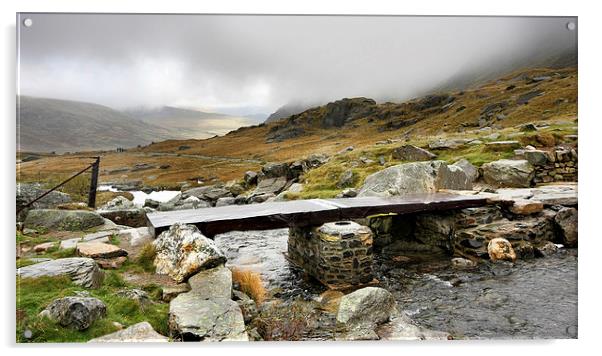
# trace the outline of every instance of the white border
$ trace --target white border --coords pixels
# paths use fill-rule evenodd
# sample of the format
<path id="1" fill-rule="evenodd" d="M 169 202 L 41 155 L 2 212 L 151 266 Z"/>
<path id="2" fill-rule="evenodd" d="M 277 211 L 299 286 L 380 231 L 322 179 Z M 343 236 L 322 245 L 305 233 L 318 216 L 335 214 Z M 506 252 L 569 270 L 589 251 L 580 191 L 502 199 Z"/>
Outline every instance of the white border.
<path id="1" fill-rule="evenodd" d="M 2 23 L 2 67 L 5 80 L 0 97 L 3 110 L 2 131 L 4 135 L 2 161 L 2 201 L 4 207 L 2 217 L 4 259 L 2 316 L 5 321 L 2 326 L 3 347 L 12 349 L 4 352 L 24 354 L 105 355 L 113 346 L 93 347 L 50 345 L 24 347 L 14 346 L 14 242 L 12 233 L 14 228 L 15 136 L 15 12 L 96 12 L 199 13 L 384 14 L 419 15 L 500 15 L 579 16 L 579 49 L 580 183 L 580 224 L 581 240 L 579 261 L 579 340 L 546 341 L 407 343 L 270 343 L 234 345 L 169 345 L 169 349 L 155 345 L 128 345 L 129 351 L 162 354 L 169 352 L 189 353 L 193 347 L 202 347 L 201 353 L 280 354 L 304 354 L 320 351 L 343 354 L 377 352 L 416 353 L 468 354 L 507 355 L 537 353 L 569 355 L 599 349 L 597 341 L 600 324 L 600 255 L 600 242 L 595 223 L 599 218 L 597 204 L 601 200 L 597 184 L 600 153 L 599 137 L 602 133 L 602 116 L 600 110 L 602 94 L 600 43 L 600 25 L 602 13 L 595 2 L 559 1 L 552 0 L 536 2 L 509 0 L 491 2 L 470 0 L 394 2 L 375 0 L 348 0 L 344 1 L 306 0 L 293 3 L 274 0 L 238 0 L 214 2 L 165 0 L 52 0 L 5 0 L 0 2 Z"/>

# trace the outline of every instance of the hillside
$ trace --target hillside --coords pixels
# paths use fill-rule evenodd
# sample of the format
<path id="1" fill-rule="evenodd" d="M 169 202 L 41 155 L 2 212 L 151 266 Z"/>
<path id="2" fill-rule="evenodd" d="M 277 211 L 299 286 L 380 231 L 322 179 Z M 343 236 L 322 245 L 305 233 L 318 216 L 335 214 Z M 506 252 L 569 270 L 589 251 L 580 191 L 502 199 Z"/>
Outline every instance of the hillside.
<path id="1" fill-rule="evenodd" d="M 156 143 L 123 153 L 104 154 L 102 161 L 101 181 L 113 181 L 142 180 L 145 185 L 177 187 L 187 182 L 194 185 L 200 179 L 205 183 L 240 179 L 246 170 L 256 170 L 265 162 L 291 162 L 318 152 L 339 157 L 306 178 L 307 189 L 324 192 L 323 197 L 335 194 L 332 187 L 336 182 L 338 173 L 346 167 L 354 170 L 358 178 L 358 185 L 364 175 L 383 168 L 379 163 L 381 155 L 386 162 L 384 166 L 400 163 L 392 155 L 392 151 L 404 142 L 427 148 L 431 142 L 438 140 L 477 138 L 484 143 L 438 152 L 441 159 L 452 161 L 464 157 L 478 166 L 488 161 L 509 156 L 512 152 L 487 152 L 484 147 L 492 133 L 499 134 L 499 140 L 508 139 L 516 140 L 539 147 L 563 142 L 564 136 L 577 134 L 577 70 L 573 67 L 559 69 L 551 68 L 532 69 L 513 72 L 482 85 L 470 87 L 462 91 L 440 92 L 403 102 L 378 103 L 368 98 L 341 99 L 323 106 L 313 108 L 276 122 L 241 128 L 223 136 L 202 140 L 170 140 Z M 46 157 L 19 165 L 21 180 L 34 180 L 49 174 L 65 174 L 77 170 L 78 163 L 62 156 Z M 520 125 L 534 123 L 541 127 L 537 132 L 523 132 Z M 134 165 L 148 163 L 152 168 L 142 171 L 133 170 Z"/>
<path id="2" fill-rule="evenodd" d="M 173 134 L 167 129 L 134 119 L 118 111 L 105 106 L 82 102 L 21 96 L 18 102 L 19 118 L 17 136 L 20 151 L 51 152 L 102 150 L 111 150 L 121 147 L 127 148 L 172 138 Z"/>
<path id="3" fill-rule="evenodd" d="M 196 110 L 166 106 L 149 109 L 142 108 L 131 109 L 124 111 L 128 115 L 142 121 L 155 125 L 167 127 L 174 132 L 174 138 L 197 139 L 208 138 L 217 135 L 222 135 L 239 127 L 251 125 L 257 120 L 253 118 L 205 112 Z"/>

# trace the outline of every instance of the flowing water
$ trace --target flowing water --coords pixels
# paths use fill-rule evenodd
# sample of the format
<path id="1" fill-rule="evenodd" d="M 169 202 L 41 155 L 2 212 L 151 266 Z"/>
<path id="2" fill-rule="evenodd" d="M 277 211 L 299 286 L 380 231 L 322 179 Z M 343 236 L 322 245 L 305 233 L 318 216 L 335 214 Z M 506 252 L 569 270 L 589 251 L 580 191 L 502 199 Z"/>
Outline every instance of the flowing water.
<path id="1" fill-rule="evenodd" d="M 160 202 L 166 202 L 173 198 L 181 192 L 179 191 L 172 191 L 168 190 L 160 191 L 154 191 L 147 193 L 137 190 L 132 191 L 127 191 L 133 195 L 133 203 L 137 206 L 142 207 L 144 204 L 146 199 L 151 199 Z M 121 192 L 121 191 L 108 185 L 101 185 L 98 187 L 98 191 L 102 191 Z"/>
<path id="2" fill-rule="evenodd" d="M 397 262 L 379 255 L 375 255 L 375 272 L 381 286 L 392 292 L 401 308 L 419 324 L 430 329 L 446 331 L 458 338 L 577 338 L 577 249 L 561 249 L 559 253 L 549 257 L 518 261 L 514 264 L 482 262 L 477 268 L 465 270 L 451 269 L 448 257 L 402 259 L 407 262 Z M 284 256 L 287 248 L 288 229 L 264 231 L 232 232 L 216 236 L 215 241 L 229 258 L 228 264 L 257 271 L 261 273 L 269 289 L 275 291 L 277 297 L 284 299 L 314 299 L 325 289 L 314 281 L 306 277 L 303 271 L 291 265 Z"/>

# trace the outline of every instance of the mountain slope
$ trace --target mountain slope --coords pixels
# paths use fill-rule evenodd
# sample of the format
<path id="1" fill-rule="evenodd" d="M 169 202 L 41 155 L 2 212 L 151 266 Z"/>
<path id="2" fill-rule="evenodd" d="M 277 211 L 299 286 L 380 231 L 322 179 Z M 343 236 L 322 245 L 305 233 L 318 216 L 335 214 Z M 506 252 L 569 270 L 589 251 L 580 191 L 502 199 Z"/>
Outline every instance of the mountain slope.
<path id="1" fill-rule="evenodd" d="M 173 134 L 167 129 L 134 119 L 120 112 L 105 106 L 89 103 L 63 100 L 21 96 L 18 101 L 18 119 L 17 140 L 20 151 L 48 152 L 53 151 L 59 152 L 95 150 L 110 150 L 119 147 L 126 148 L 172 138 Z"/>
<path id="2" fill-rule="evenodd" d="M 141 108 L 125 110 L 125 113 L 135 118 L 148 123 L 169 128 L 176 133 L 178 138 L 195 139 L 200 139 L 225 134 L 240 127 L 250 125 L 255 122 L 252 118 L 215 113 L 211 113 L 188 109 L 166 106 L 150 109 Z"/>

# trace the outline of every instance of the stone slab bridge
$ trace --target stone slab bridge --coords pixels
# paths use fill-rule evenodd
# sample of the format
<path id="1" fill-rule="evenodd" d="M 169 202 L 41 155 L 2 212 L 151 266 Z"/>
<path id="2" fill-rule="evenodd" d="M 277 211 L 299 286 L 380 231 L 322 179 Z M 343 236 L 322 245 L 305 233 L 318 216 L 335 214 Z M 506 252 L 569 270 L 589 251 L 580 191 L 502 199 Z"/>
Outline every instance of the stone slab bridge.
<path id="1" fill-rule="evenodd" d="M 407 214 L 433 212 L 483 206 L 487 204 L 487 199 L 481 196 L 469 196 L 446 193 L 426 193 L 387 198 L 375 197 L 358 197 L 354 198 L 297 200 L 282 202 L 267 202 L 258 204 L 225 206 L 221 207 L 148 213 L 147 217 L 149 229 L 152 235 L 156 236 L 176 223 L 196 225 L 205 236 L 212 238 L 217 234 L 233 231 L 264 230 L 289 227 L 288 258 L 322 283 L 334 289 L 343 289 L 373 282 L 372 265 L 372 234 L 371 229 L 348 220 L 383 214 Z"/>

